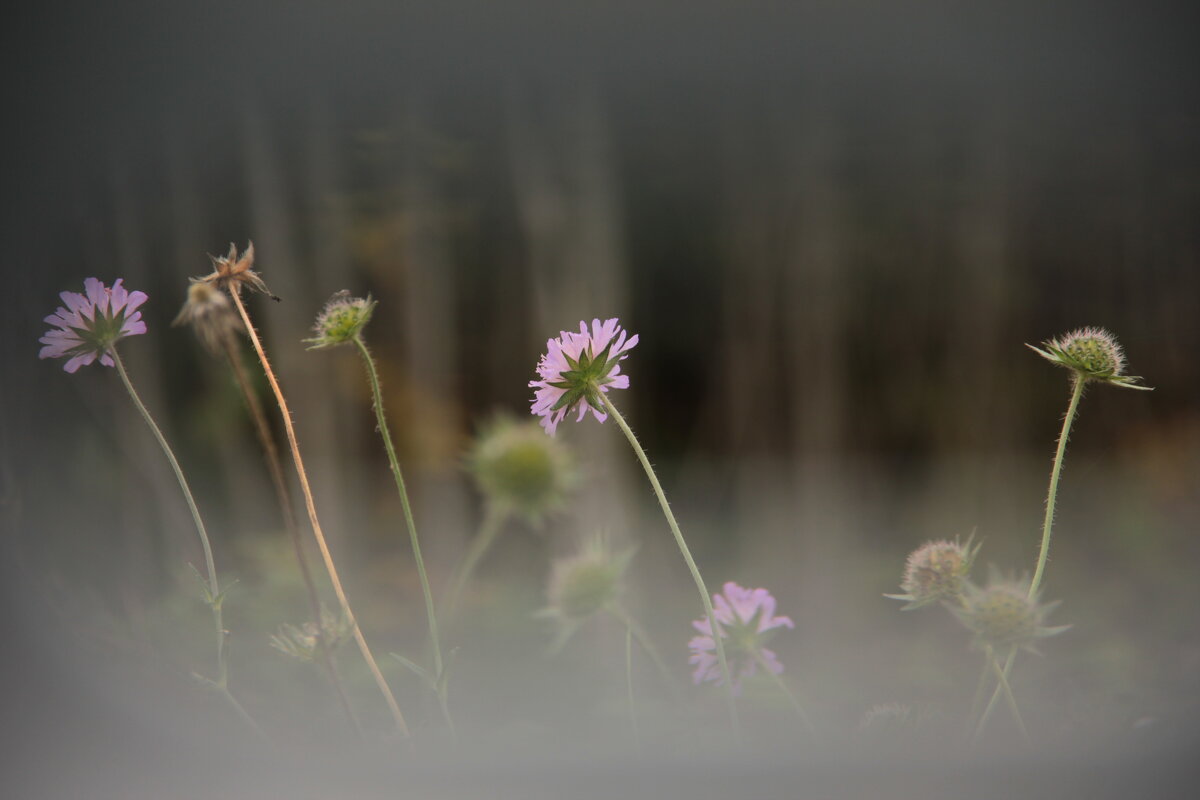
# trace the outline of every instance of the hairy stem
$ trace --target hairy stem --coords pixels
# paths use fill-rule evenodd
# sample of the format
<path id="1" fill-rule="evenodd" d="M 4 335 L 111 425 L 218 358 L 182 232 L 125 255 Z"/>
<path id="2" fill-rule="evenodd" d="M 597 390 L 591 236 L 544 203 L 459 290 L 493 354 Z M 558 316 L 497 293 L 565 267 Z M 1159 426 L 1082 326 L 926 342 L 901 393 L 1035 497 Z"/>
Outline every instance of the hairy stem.
<path id="1" fill-rule="evenodd" d="M 411 735 L 402 713 L 368 645 L 348 600 L 318 519 L 312 494 L 288 405 L 264 351 L 259 337 L 250 319 L 236 285 L 231 294 L 278 404 L 303 495 L 311 527 L 336 595 L 346 617 L 352 627 L 357 645 L 380 691 L 384 697 L 398 731 L 406 737 Z"/>
<path id="2" fill-rule="evenodd" d="M 725 685 L 725 693 L 731 725 L 736 739 L 741 740 L 741 731 L 731 677 L 722 640 L 716 620 L 710 595 L 683 536 L 654 470 L 633 431 L 604 392 L 597 392 L 606 410 L 614 419 L 625 435 L 647 475 L 681 553 L 690 571 L 703 603 L 716 646 L 718 660 Z"/>
<path id="3" fill-rule="evenodd" d="M 248 378 L 232 334 L 221 336 L 223 350 L 246 404 L 264 455 L 283 521 L 289 536 L 305 587 L 313 620 L 318 629 L 316 654 L 333 688 L 349 724 L 360 740 L 363 736 L 363 731 L 350 703 L 323 628 L 320 598 L 293 510 L 291 494 L 286 481 L 274 435 L 271 431 L 261 403 Z"/>
<path id="4" fill-rule="evenodd" d="M 420 547 L 419 539 L 410 502 L 384 411 L 381 388 L 376 365 L 360 334 L 355 334 L 353 340 L 364 362 L 370 383 L 379 433 L 384 443 L 392 473 L 401 502 L 424 598 L 430 639 L 432 646 L 438 697 L 443 716 L 451 732 L 454 733 L 454 725 L 449 711 L 440 638 L 433 598 Z"/>
<path id="5" fill-rule="evenodd" d="M 236 712 L 256 733 L 265 738 L 265 734 L 228 688 L 228 657 L 227 640 L 228 634 L 223 623 L 222 598 L 210 541 L 207 531 L 185 475 L 165 437 L 135 390 L 120 356 L 114 348 L 109 350 L 125 389 L 166 456 L 183 493 L 200 539 L 205 559 L 208 601 L 212 614 L 217 643 L 217 679 L 205 680 L 223 696 Z"/>
<path id="6" fill-rule="evenodd" d="M 1086 382 L 1079 374 L 1073 374 L 1070 399 L 1057 443 L 1056 452 L 1052 467 L 1045 509 L 1041 542 L 1036 568 L 1027 595 L 1030 600 L 1035 600 L 1042 580 L 1049 552 L 1059 482 L 1065 457 L 1066 447 Z M 1006 684 L 1016 657 L 1017 647 L 1013 646 L 1008 654 L 1001 674 L 1003 679 L 997 684 L 976 728 L 976 739 L 980 735 Z"/>

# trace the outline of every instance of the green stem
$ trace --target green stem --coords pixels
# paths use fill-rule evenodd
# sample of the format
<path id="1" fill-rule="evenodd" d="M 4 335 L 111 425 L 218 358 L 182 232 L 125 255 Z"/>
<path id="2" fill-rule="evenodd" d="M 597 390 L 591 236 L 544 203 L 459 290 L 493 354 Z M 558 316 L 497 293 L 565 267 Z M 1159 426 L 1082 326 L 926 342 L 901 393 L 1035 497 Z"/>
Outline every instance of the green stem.
<path id="1" fill-rule="evenodd" d="M 608 610 L 632 635 L 642 649 L 651 660 L 674 698 L 680 700 L 678 685 L 650 638 L 641 625 L 619 606 L 615 605 L 609 605 Z"/>
<path id="2" fill-rule="evenodd" d="M 1000 665 L 992 648 L 988 647 L 985 652 L 986 661 L 998 679 L 998 689 L 1002 691 L 1016 723 L 1023 737 L 1027 743 L 1032 744 L 1032 740 L 1021 715 L 1005 671 Z M 975 741 L 981 735 L 983 728 L 982 723 L 975 731 Z M 1011 660 L 1007 663 L 1011 664 Z"/>
<path id="3" fill-rule="evenodd" d="M 782 690 L 805 727 L 811 733 L 815 733 L 815 729 L 798 698 L 784 680 L 771 669 L 765 658 L 758 649 L 754 649 L 753 654 L 756 661 L 762 671 L 771 677 L 777 686 Z"/>
<path id="4" fill-rule="evenodd" d="M 1059 438 L 1048 491 L 1040 549 L 1036 568 L 1028 593 L 1030 600 L 1036 598 L 1047 562 L 1059 482 L 1070 432 L 1086 382 L 1078 376 L 1073 376 L 1072 393 Z"/>
<path id="5" fill-rule="evenodd" d="M 1073 374 L 1071 395 L 1058 440 L 1050 478 L 1044 516 L 1041 543 L 1035 572 L 1030 584 L 1027 596 L 1031 601 L 1036 599 L 1046 566 L 1051 538 L 1059 482 L 1065 457 L 1065 453 L 1071 430 L 1085 386 L 1086 381 L 1077 374 Z M 1003 690 L 1003 686 L 998 683 L 979 721 L 976 731 L 976 739 L 980 735 Z M 1016 657 L 1017 646 L 1010 650 L 1003 669 L 1003 679 L 1006 684 Z"/>
<path id="6" fill-rule="evenodd" d="M 627 695 L 633 739 L 635 748 L 640 748 L 640 740 L 633 685 L 632 656 L 633 629 L 626 625 L 625 648 L 625 664 L 627 687 Z"/>
<path id="7" fill-rule="evenodd" d="M 647 475 L 679 548 L 701 596 L 711 631 L 715 642 L 719 664 L 725 685 L 725 692 L 730 720 L 736 740 L 741 741 L 741 729 L 733 689 L 732 678 L 728 665 L 724 646 L 713 608 L 711 597 L 686 543 L 661 486 L 647 456 L 632 430 L 604 392 L 597 392 L 608 414 L 612 416 L 628 440 Z"/>
<path id="8" fill-rule="evenodd" d="M 437 683 L 439 704 L 448 727 L 453 734 L 454 726 L 448 706 L 444 666 L 437 621 L 431 589 L 421 552 L 418 535 L 409 499 L 384 411 L 381 388 L 376 365 L 360 334 L 356 334 L 353 339 L 364 361 L 372 391 L 373 403 L 380 435 L 384 443 L 391 469 L 400 498 L 423 594 L 431 643 L 433 648 L 434 668 Z"/>
<path id="9" fill-rule="evenodd" d="M 198 508 L 183 471 L 165 437 L 135 390 L 120 356 L 114 348 L 108 351 L 112 357 L 124 387 L 166 456 L 184 495 L 202 545 L 206 565 L 209 599 L 208 604 L 212 612 L 217 642 L 217 656 L 218 676 L 215 681 L 209 681 L 227 700 L 243 720 L 259 735 L 265 737 L 262 730 L 231 693 L 228 687 L 228 664 L 226 640 L 228 634 L 223 625 L 222 601 L 210 540 Z"/>
<path id="10" fill-rule="evenodd" d="M 463 592 L 482 559 L 490 549 L 508 517 L 508 513 L 494 504 L 489 503 L 479 530 L 469 546 L 462 563 L 455 575 L 444 606 L 444 619 L 453 620 Z"/>

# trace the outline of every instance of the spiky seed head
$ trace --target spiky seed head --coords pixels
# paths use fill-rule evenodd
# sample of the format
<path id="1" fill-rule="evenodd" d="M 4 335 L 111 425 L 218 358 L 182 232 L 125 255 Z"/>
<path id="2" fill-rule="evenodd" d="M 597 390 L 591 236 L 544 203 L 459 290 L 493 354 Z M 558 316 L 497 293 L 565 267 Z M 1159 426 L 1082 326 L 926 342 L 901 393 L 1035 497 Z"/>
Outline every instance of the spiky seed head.
<path id="1" fill-rule="evenodd" d="M 1032 649 L 1037 639 L 1052 636 L 1067 630 L 1070 626 L 1047 627 L 1043 624 L 1047 615 L 1058 603 L 1041 605 L 1037 597 L 1030 597 L 1025 583 L 993 577 L 985 588 L 969 587 L 962 606 L 954 611 L 960 619 L 974 633 L 977 645 L 996 647 L 1007 645 Z"/>
<path id="2" fill-rule="evenodd" d="M 249 242 L 247 248 L 239 255 L 235 245 L 231 243 L 227 256 L 209 256 L 213 267 L 213 272 L 207 275 L 193 280 L 210 284 L 221 290 L 232 293 L 240 293 L 243 285 L 253 291 L 261 292 L 278 300 L 269 290 L 259 274 L 253 269 L 255 257 L 253 242 Z"/>
<path id="3" fill-rule="evenodd" d="M 372 317 L 374 309 L 377 304 L 369 295 L 365 298 L 351 297 L 347 290 L 341 290 L 332 296 L 318 316 L 313 328 L 315 336 L 304 341 L 309 344 L 309 349 L 321 349 L 349 343 L 359 336 Z"/>
<path id="4" fill-rule="evenodd" d="M 973 546 L 969 537 L 965 545 L 956 541 L 940 540 L 926 542 L 908 556 L 901 585 L 904 594 L 884 595 L 890 598 L 907 601 L 902 610 L 914 609 L 939 601 L 960 603 L 968 584 L 968 576 L 979 548 L 978 544 Z"/>
<path id="5" fill-rule="evenodd" d="M 575 623 L 585 620 L 614 602 L 619 595 L 621 579 L 633 555 L 632 549 L 614 554 L 601 536 L 589 541 L 579 553 L 554 563 L 548 589 L 549 611 L 566 623 Z"/>
<path id="6" fill-rule="evenodd" d="M 519 423 L 501 415 L 484 427 L 467 457 L 467 466 L 487 500 L 502 511 L 519 513 L 535 523 L 562 505 L 567 493 L 576 481 L 576 471 L 570 452 L 556 439 L 546 436 L 536 423 Z"/>
<path id="7" fill-rule="evenodd" d="M 1075 330 L 1061 337 L 1044 342 L 1042 348 L 1026 345 L 1053 364 L 1072 370 L 1076 380 L 1104 382 L 1123 387 L 1148 390 L 1152 387 L 1136 385 L 1140 377 L 1124 375 L 1125 357 L 1122 348 L 1111 333 L 1101 328 L 1089 327 Z"/>

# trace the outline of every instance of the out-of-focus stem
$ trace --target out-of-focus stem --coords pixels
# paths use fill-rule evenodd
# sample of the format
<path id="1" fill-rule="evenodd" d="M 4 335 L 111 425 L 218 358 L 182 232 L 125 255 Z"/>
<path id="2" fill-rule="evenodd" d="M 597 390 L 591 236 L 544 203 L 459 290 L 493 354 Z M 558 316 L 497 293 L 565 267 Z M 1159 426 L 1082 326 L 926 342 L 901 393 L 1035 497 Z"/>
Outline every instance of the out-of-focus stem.
<path id="1" fill-rule="evenodd" d="M 454 575 L 445 606 L 445 619 L 453 621 L 463 592 L 481 561 L 493 544 L 508 518 L 508 512 L 489 502 L 479 529 L 471 542 L 460 566 Z"/>
<path id="2" fill-rule="evenodd" d="M 312 617 L 317 630 L 317 657 L 328 677 L 350 726 L 358 737 L 362 739 L 363 731 L 350 703 L 339 673 L 322 624 L 321 603 L 293 510 L 291 496 L 283 471 L 278 449 L 260 401 L 247 376 L 232 333 L 227 333 L 221 337 L 222 348 L 246 403 L 261 447 L 263 451 L 284 524 L 290 538 L 309 601 Z"/>
<path id="3" fill-rule="evenodd" d="M 391 690 L 381 672 L 349 603 L 318 519 L 312 494 L 288 405 L 264 351 L 259 337 L 249 317 L 236 285 L 231 294 L 278 404 L 299 480 L 311 526 L 336 595 L 344 613 L 352 627 L 356 642 L 378 687 L 385 699 L 397 728 L 406 738 L 411 736 L 407 724 Z"/>
<path id="4" fill-rule="evenodd" d="M 725 683 L 725 693 L 729 715 L 735 738 L 740 742 L 742 737 L 730 671 L 727 661 L 724 646 L 715 617 L 711 597 L 683 536 L 654 470 L 633 431 L 604 392 L 597 392 L 609 416 L 613 417 L 631 445 L 650 482 L 678 546 L 701 596 L 715 643 L 719 664 Z"/>
<path id="5" fill-rule="evenodd" d="M 133 386 L 120 356 L 114 348 L 109 350 L 125 389 L 151 431 L 167 458 L 183 493 L 201 542 L 205 560 L 209 600 L 217 639 L 217 679 L 205 681 L 219 692 L 249 727 L 265 739 L 265 734 L 228 688 L 228 664 L 227 639 L 228 634 L 223 625 L 222 598 L 209 536 L 187 480 L 169 444 Z"/>
<path id="6" fill-rule="evenodd" d="M 763 671 L 768 674 L 785 695 L 804 726 L 810 733 L 814 733 L 815 729 L 797 696 L 780 676 L 770 669 L 768 662 L 759 650 L 755 649 L 753 653 L 756 662 Z"/>

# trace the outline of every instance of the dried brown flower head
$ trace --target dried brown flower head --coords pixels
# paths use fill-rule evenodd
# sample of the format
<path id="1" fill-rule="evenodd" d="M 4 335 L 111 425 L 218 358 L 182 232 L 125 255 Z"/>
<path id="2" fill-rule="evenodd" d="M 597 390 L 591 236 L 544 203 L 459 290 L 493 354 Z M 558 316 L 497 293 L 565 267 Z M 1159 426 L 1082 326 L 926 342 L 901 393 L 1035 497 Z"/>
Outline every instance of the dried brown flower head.
<path id="1" fill-rule="evenodd" d="M 235 245 L 231 243 L 228 254 L 222 257 L 210 256 L 214 269 L 213 273 L 194 280 L 203 283 L 210 284 L 232 293 L 239 293 L 243 285 L 248 286 L 251 290 L 264 293 L 276 300 L 280 299 L 272 294 L 260 276 L 252 269 L 254 261 L 254 245 L 250 241 L 245 251 L 239 256 Z"/>

